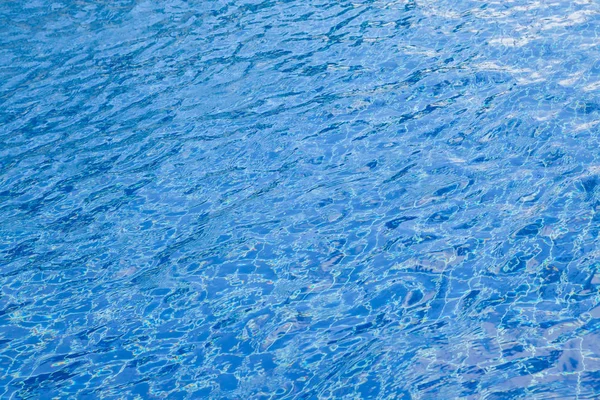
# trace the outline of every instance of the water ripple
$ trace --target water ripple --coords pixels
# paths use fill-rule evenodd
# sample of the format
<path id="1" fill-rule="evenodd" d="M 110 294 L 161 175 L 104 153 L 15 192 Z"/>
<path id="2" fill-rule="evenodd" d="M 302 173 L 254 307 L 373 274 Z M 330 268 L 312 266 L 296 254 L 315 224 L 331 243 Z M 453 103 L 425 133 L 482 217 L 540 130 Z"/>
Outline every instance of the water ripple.
<path id="1" fill-rule="evenodd" d="M 596 398 L 600 392 L 598 329 L 600 166 L 596 153 L 600 118 L 599 5 L 591 1 L 428 1 L 179 1 L 157 2 L 121 0 L 108 3 L 43 1 L 0 3 L 0 368 L 1 398 L 407 398 L 421 399 Z"/>

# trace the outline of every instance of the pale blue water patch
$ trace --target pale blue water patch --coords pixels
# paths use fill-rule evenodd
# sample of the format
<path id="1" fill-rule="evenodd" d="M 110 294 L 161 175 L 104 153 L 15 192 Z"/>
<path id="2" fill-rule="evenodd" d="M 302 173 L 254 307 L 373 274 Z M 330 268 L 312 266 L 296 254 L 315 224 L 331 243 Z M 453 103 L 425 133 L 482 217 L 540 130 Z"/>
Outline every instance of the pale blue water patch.
<path id="1" fill-rule="evenodd" d="M 600 397 L 600 248 L 600 153 L 600 6 L 594 1 L 308 1 L 52 1 L 0 2 L 0 397 L 8 399 L 329 399 L 507 399 L 530 398 L 591 399 Z"/>

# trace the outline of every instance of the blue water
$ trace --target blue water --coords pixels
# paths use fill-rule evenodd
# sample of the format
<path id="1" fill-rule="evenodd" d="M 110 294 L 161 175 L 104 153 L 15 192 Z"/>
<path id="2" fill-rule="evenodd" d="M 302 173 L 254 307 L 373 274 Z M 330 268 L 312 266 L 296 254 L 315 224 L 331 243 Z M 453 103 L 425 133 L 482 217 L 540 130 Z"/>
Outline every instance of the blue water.
<path id="1" fill-rule="evenodd" d="M 37 0 L 0 2 L 0 399 L 592 399 L 600 397 L 600 6 L 597 1 L 470 0 L 332 1 L 114 1 Z"/>

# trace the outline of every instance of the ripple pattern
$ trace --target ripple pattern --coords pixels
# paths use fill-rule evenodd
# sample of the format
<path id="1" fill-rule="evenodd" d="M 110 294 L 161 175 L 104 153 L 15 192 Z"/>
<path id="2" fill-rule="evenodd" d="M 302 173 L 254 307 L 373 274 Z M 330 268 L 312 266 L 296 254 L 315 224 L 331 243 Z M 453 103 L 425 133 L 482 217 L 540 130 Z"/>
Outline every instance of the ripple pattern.
<path id="1" fill-rule="evenodd" d="M 8 399 L 521 399 L 594 399 L 600 397 L 600 99 L 600 6 L 596 1 L 378 0 L 140 1 L 33 0 L 0 2 L 0 397 Z"/>

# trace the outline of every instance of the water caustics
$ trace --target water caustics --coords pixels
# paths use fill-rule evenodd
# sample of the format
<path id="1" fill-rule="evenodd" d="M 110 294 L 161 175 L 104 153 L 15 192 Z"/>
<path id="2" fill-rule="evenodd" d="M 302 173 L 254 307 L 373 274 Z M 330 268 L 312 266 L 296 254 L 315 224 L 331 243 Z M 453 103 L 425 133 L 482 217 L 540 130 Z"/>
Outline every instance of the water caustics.
<path id="1" fill-rule="evenodd" d="M 338 399 L 591 399 L 600 397 L 600 246 L 600 5 L 594 1 L 477 1 L 473 0 L 331 1 L 134 1 L 1 1 L 0 6 L 0 399 Z"/>

